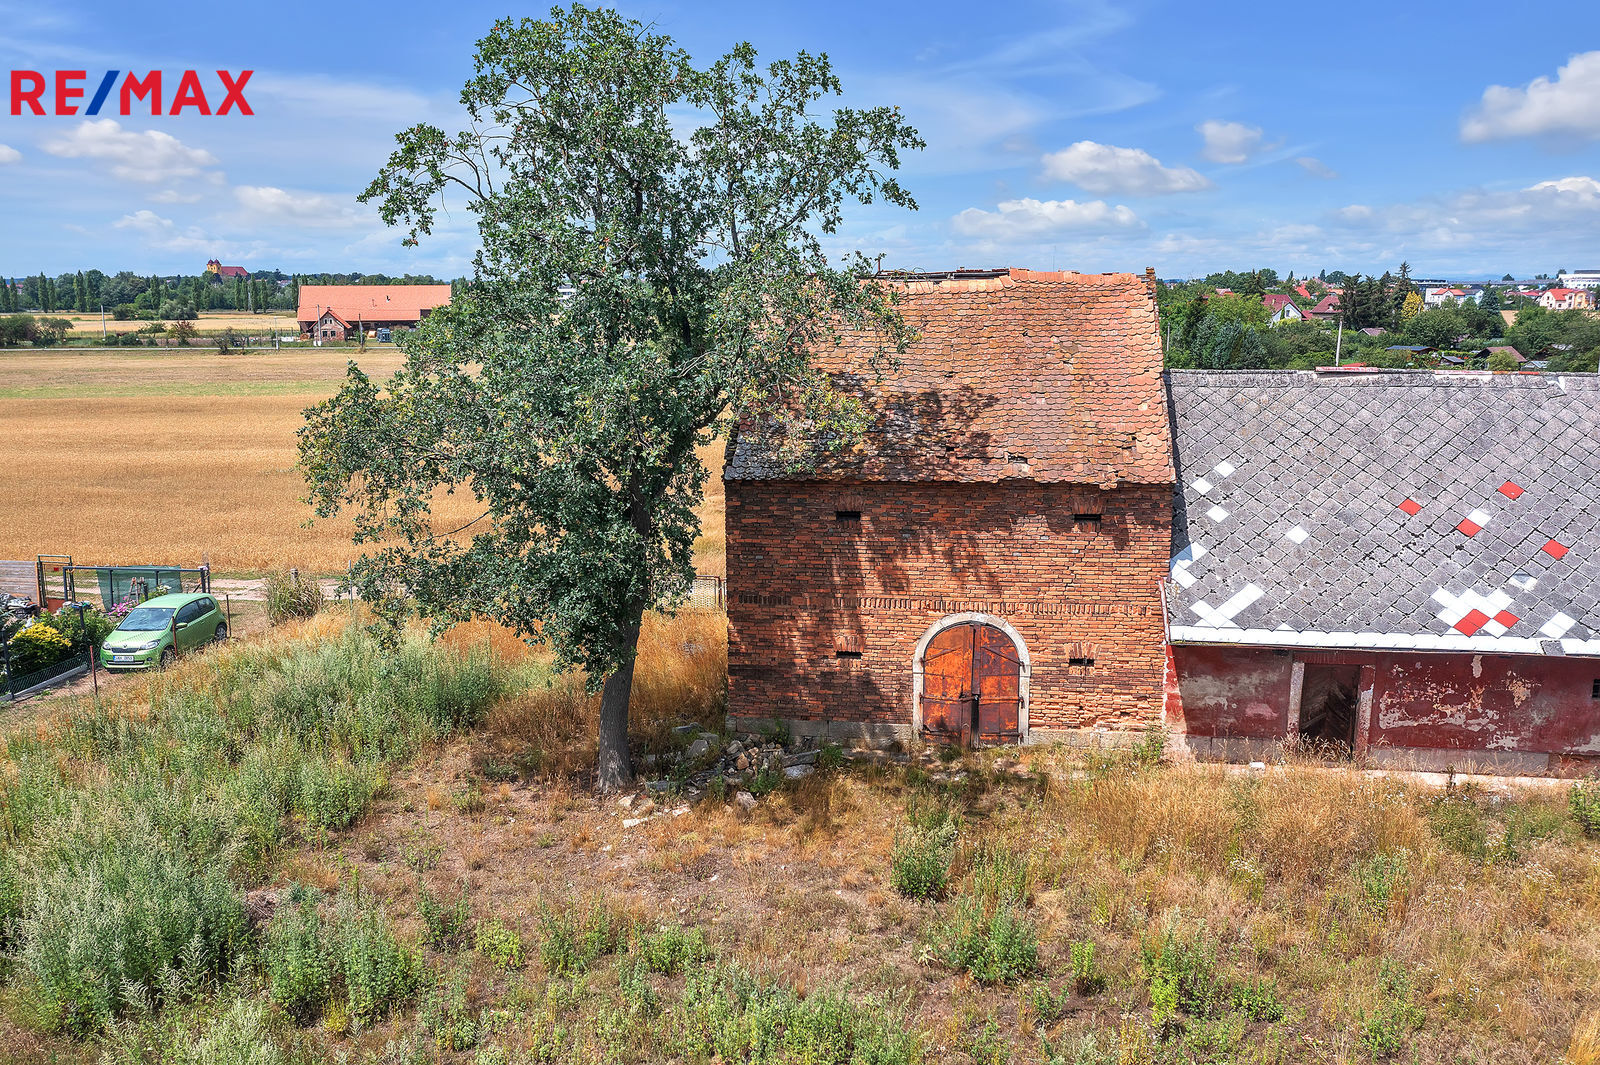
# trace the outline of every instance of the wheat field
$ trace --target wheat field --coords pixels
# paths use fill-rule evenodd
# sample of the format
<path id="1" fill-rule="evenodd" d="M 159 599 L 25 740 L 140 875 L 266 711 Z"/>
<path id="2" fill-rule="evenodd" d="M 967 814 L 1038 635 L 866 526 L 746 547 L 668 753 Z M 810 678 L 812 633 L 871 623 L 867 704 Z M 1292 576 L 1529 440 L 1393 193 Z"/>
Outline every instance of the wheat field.
<path id="1" fill-rule="evenodd" d="M 220 356 L 214 352 L 13 352 L 0 354 L 0 437 L 11 460 L 0 471 L 0 559 L 30 559 L 37 554 L 68 554 L 82 564 L 211 564 L 218 573 L 251 573 L 291 567 L 318 573 L 339 573 L 357 554 L 344 519 L 305 525 L 309 517 L 294 447 L 304 408 L 333 392 L 345 369 L 342 355 L 310 349 Z M 702 456 L 713 467 L 701 516 L 708 532 L 697 546 L 703 572 L 722 573 L 721 444 L 712 445 Z M 469 498 L 442 498 L 435 512 L 442 526 L 455 527 L 477 514 Z M 400 365 L 397 351 L 361 354 L 361 368 L 380 380 Z"/>

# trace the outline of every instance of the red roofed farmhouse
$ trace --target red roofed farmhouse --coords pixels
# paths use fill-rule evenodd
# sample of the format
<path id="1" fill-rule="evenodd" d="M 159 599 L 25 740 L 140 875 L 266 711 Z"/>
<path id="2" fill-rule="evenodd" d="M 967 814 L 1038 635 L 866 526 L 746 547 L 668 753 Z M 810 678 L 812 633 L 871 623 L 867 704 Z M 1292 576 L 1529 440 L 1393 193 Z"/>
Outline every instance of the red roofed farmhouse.
<path id="1" fill-rule="evenodd" d="M 434 308 L 450 304 L 451 285 L 304 285 L 300 286 L 297 317 L 301 334 L 315 341 L 352 339 L 360 330 L 372 335 L 377 328 L 413 327 Z"/>
<path id="2" fill-rule="evenodd" d="M 878 418 L 863 447 L 799 475 L 776 462 L 747 431 L 732 440 L 725 472 L 730 636 L 729 717 L 741 725 L 779 719 L 801 736 L 924 736 L 938 740 L 1020 742 L 1049 738 L 1088 743 L 1124 736 L 1160 721 L 1164 660 L 1161 591 L 1171 544 L 1173 463 L 1152 277 L 1001 270 L 903 278 L 903 313 L 919 335 L 888 378 L 870 390 Z M 847 371 L 866 355 L 847 346 L 826 368 Z"/>

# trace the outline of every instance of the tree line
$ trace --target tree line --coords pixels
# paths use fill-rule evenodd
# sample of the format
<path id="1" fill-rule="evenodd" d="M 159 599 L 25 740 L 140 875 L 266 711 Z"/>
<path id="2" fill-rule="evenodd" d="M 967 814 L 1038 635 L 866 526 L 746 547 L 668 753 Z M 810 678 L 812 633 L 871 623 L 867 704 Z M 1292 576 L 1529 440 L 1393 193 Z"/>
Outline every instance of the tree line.
<path id="1" fill-rule="evenodd" d="M 428 274 L 392 276 L 383 274 L 344 273 L 286 274 L 276 270 L 255 272 L 247 277 L 223 277 L 213 274 L 143 276 L 127 270 L 111 274 L 92 269 L 49 276 L 43 272 L 18 278 L 0 277 L 0 314 L 31 312 L 40 314 L 104 312 L 116 320 L 150 319 L 191 320 L 207 311 L 220 310 L 263 312 L 296 310 L 300 284 L 445 284 Z M 453 290 L 465 280 L 451 282 Z"/>

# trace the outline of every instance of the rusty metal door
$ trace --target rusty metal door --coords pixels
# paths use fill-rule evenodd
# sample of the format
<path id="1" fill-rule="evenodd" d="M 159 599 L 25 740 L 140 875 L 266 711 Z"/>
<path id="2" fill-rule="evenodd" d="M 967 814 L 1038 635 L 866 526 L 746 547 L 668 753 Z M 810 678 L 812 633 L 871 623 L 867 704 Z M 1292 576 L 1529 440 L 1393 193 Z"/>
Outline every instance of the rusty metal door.
<path id="1" fill-rule="evenodd" d="M 1020 735 L 1020 660 L 1009 636 L 994 626 L 968 622 L 938 632 L 923 654 L 922 726 L 932 739 L 958 743 L 1015 741 Z"/>

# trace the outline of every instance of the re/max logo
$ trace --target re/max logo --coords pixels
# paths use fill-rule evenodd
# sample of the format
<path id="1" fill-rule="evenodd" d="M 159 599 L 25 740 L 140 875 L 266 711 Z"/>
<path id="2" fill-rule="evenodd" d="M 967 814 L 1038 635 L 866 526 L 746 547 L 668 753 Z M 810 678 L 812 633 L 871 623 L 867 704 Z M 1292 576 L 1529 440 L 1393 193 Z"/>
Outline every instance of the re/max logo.
<path id="1" fill-rule="evenodd" d="M 136 101 L 149 107 L 151 115 L 180 115 L 187 107 L 202 115 L 226 115 L 236 107 L 241 115 L 254 115 L 243 91 L 254 71 L 245 69 L 235 74 L 221 70 L 215 72 L 222 86 L 212 94 L 221 96 L 221 102 L 214 112 L 198 71 L 183 71 L 167 109 L 163 111 L 163 71 L 149 71 L 141 78 L 134 72 L 106 71 L 81 111 L 77 102 L 86 99 L 88 72 L 83 70 L 60 70 L 51 72 L 52 79 L 39 71 L 11 70 L 10 75 L 10 115 L 23 115 L 25 106 L 34 115 L 98 115 L 103 107 L 117 106 L 117 113 L 126 117 L 132 113 Z M 53 109 L 47 109 L 44 98 L 53 81 Z"/>

